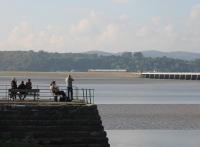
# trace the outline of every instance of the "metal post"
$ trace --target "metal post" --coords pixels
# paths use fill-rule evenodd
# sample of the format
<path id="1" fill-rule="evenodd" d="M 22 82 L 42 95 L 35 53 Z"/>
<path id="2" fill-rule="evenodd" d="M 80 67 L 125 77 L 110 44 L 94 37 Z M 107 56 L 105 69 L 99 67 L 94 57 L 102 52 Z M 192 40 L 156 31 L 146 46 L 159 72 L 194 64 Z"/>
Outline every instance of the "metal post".
<path id="1" fill-rule="evenodd" d="M 73 89 L 73 93 L 77 94 L 74 96 L 74 95 L 72 96 L 77 98 L 75 99 L 78 100 L 79 95 L 78 91 L 79 92 L 77 87 L 74 87 Z"/>
<path id="2" fill-rule="evenodd" d="M 6 84 L 6 97 L 5 95 L 6 99 L 10 99 L 8 97 L 8 89 Z"/>
<path id="3" fill-rule="evenodd" d="M 92 103 L 91 96 L 91 89 L 89 89 L 89 92 L 90 104 Z"/>
<path id="4" fill-rule="evenodd" d="M 88 100 L 87 89 L 86 90 L 86 99 L 88 105 Z"/>
<path id="5" fill-rule="evenodd" d="M 84 89 L 82 89 L 83 94 L 83 98 L 86 103 L 85 95 L 84 90 Z"/>
<path id="6" fill-rule="evenodd" d="M 39 100 L 39 94 L 38 93 L 36 94 L 37 100 L 38 102 Z M 37 89 L 39 89 L 38 86 L 37 84 Z"/>
<path id="7" fill-rule="evenodd" d="M 93 90 L 93 105 L 94 103 L 94 88 Z"/>

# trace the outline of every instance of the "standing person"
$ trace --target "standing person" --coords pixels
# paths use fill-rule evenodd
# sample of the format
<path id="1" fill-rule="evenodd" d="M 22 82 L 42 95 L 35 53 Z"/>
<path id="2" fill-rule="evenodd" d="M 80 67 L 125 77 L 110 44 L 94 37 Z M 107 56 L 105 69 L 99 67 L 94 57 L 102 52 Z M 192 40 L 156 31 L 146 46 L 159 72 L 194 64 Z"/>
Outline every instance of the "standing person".
<path id="1" fill-rule="evenodd" d="M 11 81 L 11 89 L 17 89 L 17 82 L 14 76 Z M 18 93 L 14 92 L 11 92 L 10 98 L 13 98 L 14 101 L 16 98 L 16 94 Z"/>
<path id="2" fill-rule="evenodd" d="M 27 83 L 26 81 L 26 89 L 32 89 L 32 84 L 31 79 L 28 79 Z"/>
<path id="3" fill-rule="evenodd" d="M 71 83 L 75 80 L 71 77 L 70 73 L 65 80 L 67 88 L 68 94 L 69 99 L 72 100 L 73 100 L 73 83 Z"/>
<path id="4" fill-rule="evenodd" d="M 50 89 L 51 91 L 54 95 L 54 101 L 57 101 L 57 97 L 58 95 L 62 95 L 62 99 L 59 100 L 62 101 L 69 101 L 67 98 L 67 97 L 64 91 L 59 90 L 59 88 L 56 84 L 56 81 L 52 81 L 50 85 Z"/>
<path id="5" fill-rule="evenodd" d="M 22 98 L 22 94 L 23 96 L 23 101 L 26 97 L 26 92 L 24 91 L 23 90 L 26 90 L 26 84 L 25 86 L 24 81 L 21 81 L 20 85 L 18 87 L 19 90 L 22 90 L 22 91 L 19 92 L 19 97 L 21 101 Z"/>

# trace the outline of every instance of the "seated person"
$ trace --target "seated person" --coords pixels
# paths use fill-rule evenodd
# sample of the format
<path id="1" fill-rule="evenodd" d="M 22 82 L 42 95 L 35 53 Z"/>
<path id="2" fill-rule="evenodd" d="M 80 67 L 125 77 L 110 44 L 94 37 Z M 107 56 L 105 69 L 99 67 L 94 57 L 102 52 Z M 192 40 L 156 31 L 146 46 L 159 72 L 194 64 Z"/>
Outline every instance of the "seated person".
<path id="1" fill-rule="evenodd" d="M 18 87 L 19 90 L 25 90 L 26 88 L 26 84 L 25 86 L 24 81 L 21 81 L 21 83 Z M 23 95 L 23 101 L 26 97 L 26 92 L 19 92 L 19 97 L 21 101 L 22 97 Z"/>
<path id="2" fill-rule="evenodd" d="M 31 79 L 28 79 L 27 83 L 26 81 L 26 89 L 32 89 L 32 84 Z"/>
<path id="3" fill-rule="evenodd" d="M 59 87 L 57 86 L 55 81 L 52 81 L 51 85 L 50 83 L 50 88 L 51 92 L 55 95 L 54 100 L 55 101 L 57 101 L 57 96 L 60 95 L 63 97 L 59 99 L 61 100 L 59 101 L 69 101 L 64 91 L 59 90 Z"/>
<path id="4" fill-rule="evenodd" d="M 17 89 L 17 82 L 15 78 L 13 78 L 11 82 L 11 89 Z M 16 94 L 18 94 L 16 92 L 12 92 L 10 96 L 11 99 L 12 97 L 15 101 L 16 98 Z"/>

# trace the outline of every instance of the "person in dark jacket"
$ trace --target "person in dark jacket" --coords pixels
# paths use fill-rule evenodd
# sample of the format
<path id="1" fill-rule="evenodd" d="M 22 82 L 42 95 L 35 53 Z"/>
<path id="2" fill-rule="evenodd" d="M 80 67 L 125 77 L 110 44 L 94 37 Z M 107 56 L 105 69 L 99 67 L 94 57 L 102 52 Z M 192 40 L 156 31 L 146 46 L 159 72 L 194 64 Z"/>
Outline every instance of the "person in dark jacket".
<path id="1" fill-rule="evenodd" d="M 26 81 L 26 89 L 32 89 L 32 84 L 31 79 L 28 79 L 27 83 Z"/>
<path id="2" fill-rule="evenodd" d="M 14 77 L 11 81 L 11 89 L 17 89 L 17 82 L 15 78 Z M 14 101 L 16 98 L 16 94 L 18 93 L 14 92 L 11 92 L 10 99 L 11 97 Z"/>
<path id="3" fill-rule="evenodd" d="M 17 82 L 15 78 L 13 78 L 11 82 L 11 89 L 17 89 Z"/>
<path id="4" fill-rule="evenodd" d="M 26 84 L 25 86 L 24 81 L 21 81 L 20 85 L 18 87 L 19 90 L 25 90 L 26 88 Z M 19 96 L 20 100 L 23 99 L 24 100 L 26 97 L 26 92 L 22 91 L 20 93 L 19 91 Z M 23 98 L 22 97 L 23 95 Z"/>

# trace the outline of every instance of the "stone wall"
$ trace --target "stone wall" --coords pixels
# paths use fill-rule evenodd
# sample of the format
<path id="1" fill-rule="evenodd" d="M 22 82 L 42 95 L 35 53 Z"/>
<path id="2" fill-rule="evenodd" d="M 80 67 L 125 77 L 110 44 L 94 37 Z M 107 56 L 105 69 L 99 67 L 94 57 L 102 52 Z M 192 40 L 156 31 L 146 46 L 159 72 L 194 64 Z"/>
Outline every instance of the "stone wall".
<path id="1" fill-rule="evenodd" d="M 14 140 L 20 142 L 42 145 L 40 146 L 45 147 L 109 147 L 108 139 L 104 130 L 96 105 L 47 105 L 43 106 L 35 105 L 0 105 L 0 140 Z"/>

